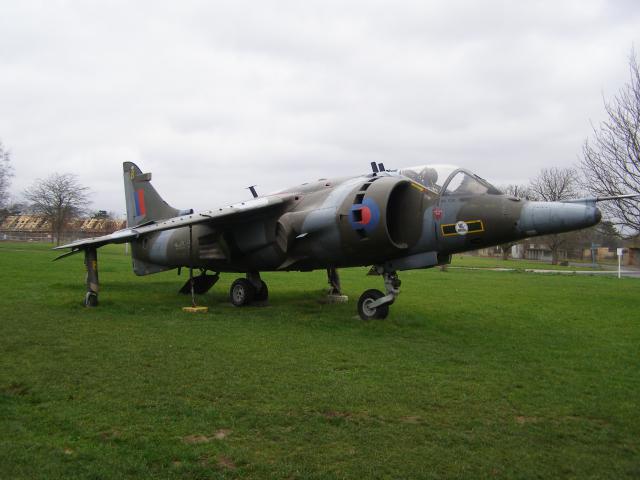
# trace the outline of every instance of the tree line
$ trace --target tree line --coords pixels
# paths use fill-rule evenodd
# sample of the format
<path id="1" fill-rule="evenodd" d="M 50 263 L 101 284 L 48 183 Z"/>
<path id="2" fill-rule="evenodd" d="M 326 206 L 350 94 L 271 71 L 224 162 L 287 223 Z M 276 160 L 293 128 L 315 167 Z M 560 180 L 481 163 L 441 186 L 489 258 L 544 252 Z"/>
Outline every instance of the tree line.
<path id="1" fill-rule="evenodd" d="M 606 119 L 593 128 L 592 136 L 584 142 L 580 163 L 574 168 L 554 168 L 544 169 L 526 185 L 508 185 L 503 188 L 505 193 L 532 200 L 561 201 L 587 194 L 594 196 L 613 196 L 640 192 L 640 69 L 635 54 L 632 50 L 629 60 L 630 79 L 612 100 L 605 102 Z M 67 223 L 73 218 L 87 211 L 89 200 L 89 189 L 81 185 L 75 175 L 54 173 L 47 178 L 37 180 L 23 192 L 31 211 L 46 218 L 52 226 L 54 235 L 58 242 Z M 640 204 L 637 199 L 621 199 L 600 204 L 608 220 L 602 224 L 610 233 L 615 225 L 618 234 L 629 237 L 640 235 Z M 0 219 L 10 211 L 9 198 L 9 188 L 14 174 L 9 150 L 0 141 Z M 556 263 L 559 250 L 571 234 L 563 234 L 544 237 L 552 252 L 553 262 Z M 513 244 L 504 244 L 501 249 L 506 253 Z"/>
<path id="2" fill-rule="evenodd" d="M 640 192 L 640 69 L 635 54 L 632 50 L 629 60 L 630 79 L 612 100 L 605 102 L 606 119 L 593 128 L 592 136 L 585 141 L 579 163 L 575 168 L 556 168 L 544 169 L 526 185 L 508 185 L 502 188 L 505 193 L 531 200 L 560 201 L 590 195 L 596 197 L 608 197 Z M 621 237 L 634 237 L 640 235 L 640 202 L 636 199 L 620 199 L 600 203 L 599 207 L 604 211 L 605 219 L 601 224 L 592 228 L 595 238 L 617 235 Z M 584 240 L 584 231 L 546 236 L 539 241 L 547 244 L 552 254 L 552 263 L 557 263 L 559 251 L 568 244 Z M 515 243 L 500 245 L 504 259 Z"/>
<path id="3" fill-rule="evenodd" d="M 88 187 L 81 185 L 76 176 L 68 173 L 63 174 L 53 173 L 46 178 L 37 180 L 22 192 L 22 196 L 26 199 L 29 212 L 43 217 L 49 222 L 55 241 L 59 245 L 63 233 L 68 223 L 79 216 L 88 213 L 88 207 L 90 203 Z M 25 204 L 10 204 L 9 187 L 14 174 L 9 150 L 0 142 L 0 220 L 17 210 L 24 210 Z"/>

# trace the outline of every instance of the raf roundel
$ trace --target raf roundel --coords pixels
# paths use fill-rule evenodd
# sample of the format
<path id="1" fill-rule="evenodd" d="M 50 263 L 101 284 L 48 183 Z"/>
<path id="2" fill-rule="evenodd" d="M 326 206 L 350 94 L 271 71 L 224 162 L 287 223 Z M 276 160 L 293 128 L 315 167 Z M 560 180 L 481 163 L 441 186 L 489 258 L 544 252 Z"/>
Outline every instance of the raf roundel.
<path id="1" fill-rule="evenodd" d="M 380 218 L 380 211 L 378 206 L 373 199 L 366 199 L 361 203 L 352 205 L 350 210 L 349 221 L 354 230 L 364 230 L 367 232 L 373 231 L 378 225 Z"/>

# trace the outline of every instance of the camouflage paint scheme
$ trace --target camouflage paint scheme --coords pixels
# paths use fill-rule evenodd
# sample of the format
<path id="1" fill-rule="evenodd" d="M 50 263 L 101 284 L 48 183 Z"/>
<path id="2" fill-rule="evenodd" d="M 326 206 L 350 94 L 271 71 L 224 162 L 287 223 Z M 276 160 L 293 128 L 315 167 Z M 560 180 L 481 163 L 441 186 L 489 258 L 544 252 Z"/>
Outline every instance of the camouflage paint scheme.
<path id="1" fill-rule="evenodd" d="M 168 205 L 152 187 L 150 174 L 145 174 L 132 162 L 124 162 L 123 173 L 127 211 L 127 228 L 103 237 L 82 240 L 57 248 L 72 248 L 68 254 L 84 251 L 93 264 L 96 249 L 105 244 L 131 242 L 134 273 L 144 275 L 181 267 L 190 267 L 217 272 L 239 272 L 251 274 L 266 271 L 308 270 L 373 265 L 379 274 L 396 276 L 397 271 L 434 266 L 449 263 L 451 255 L 524 238 L 585 228 L 598 223 L 601 217 L 593 198 L 571 202 L 532 202 L 502 194 L 486 181 L 463 169 L 423 166 L 393 171 L 380 171 L 354 177 L 323 179 L 237 204 L 199 213 L 178 210 Z M 95 273 L 95 292 L 97 296 L 97 267 Z"/>

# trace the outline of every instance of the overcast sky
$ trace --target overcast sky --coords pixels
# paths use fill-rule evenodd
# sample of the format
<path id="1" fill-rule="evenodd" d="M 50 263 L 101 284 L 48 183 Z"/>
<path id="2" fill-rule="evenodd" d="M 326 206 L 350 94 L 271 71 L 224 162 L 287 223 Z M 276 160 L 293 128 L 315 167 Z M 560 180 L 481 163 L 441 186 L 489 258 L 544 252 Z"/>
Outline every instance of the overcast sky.
<path id="1" fill-rule="evenodd" d="M 191 1 L 105 1 L 17 0 L 0 3 L 0 140 L 11 150 L 15 174 L 12 190 L 15 200 L 27 185 L 54 172 L 78 174 L 80 181 L 91 188 L 94 208 L 124 213 L 121 162 L 132 161 L 153 174 L 155 188 L 175 207 L 203 209 L 247 198 L 246 186 L 253 184 L 263 193 L 323 177 L 367 173 L 372 160 L 393 168 L 424 163 L 449 163 L 467 167 L 496 184 L 527 181 L 542 168 L 575 165 L 592 125 L 604 120 L 603 97 L 612 98 L 629 77 L 628 58 L 633 45 L 640 46 L 640 6 L 637 0 L 470 1 Z"/>

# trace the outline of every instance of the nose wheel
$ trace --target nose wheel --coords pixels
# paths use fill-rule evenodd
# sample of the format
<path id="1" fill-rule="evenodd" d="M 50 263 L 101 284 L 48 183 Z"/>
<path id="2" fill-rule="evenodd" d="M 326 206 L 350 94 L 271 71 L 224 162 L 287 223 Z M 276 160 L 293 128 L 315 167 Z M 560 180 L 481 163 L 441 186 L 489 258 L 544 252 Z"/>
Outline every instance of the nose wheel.
<path id="1" fill-rule="evenodd" d="M 376 289 L 371 289 L 364 292 L 360 297 L 358 304 L 358 313 L 361 319 L 366 321 L 376 319 L 385 319 L 388 315 L 390 306 L 395 300 L 399 294 L 401 282 L 395 271 L 383 273 L 384 282 L 387 293 L 386 295 L 382 292 Z"/>
<path id="2" fill-rule="evenodd" d="M 376 319 L 383 319 L 387 317 L 389 312 L 389 304 L 383 304 L 375 306 L 377 301 L 384 297 L 384 294 L 380 291 L 376 289 L 369 289 L 362 294 L 358 302 L 358 312 L 361 319 L 366 321 Z"/>

